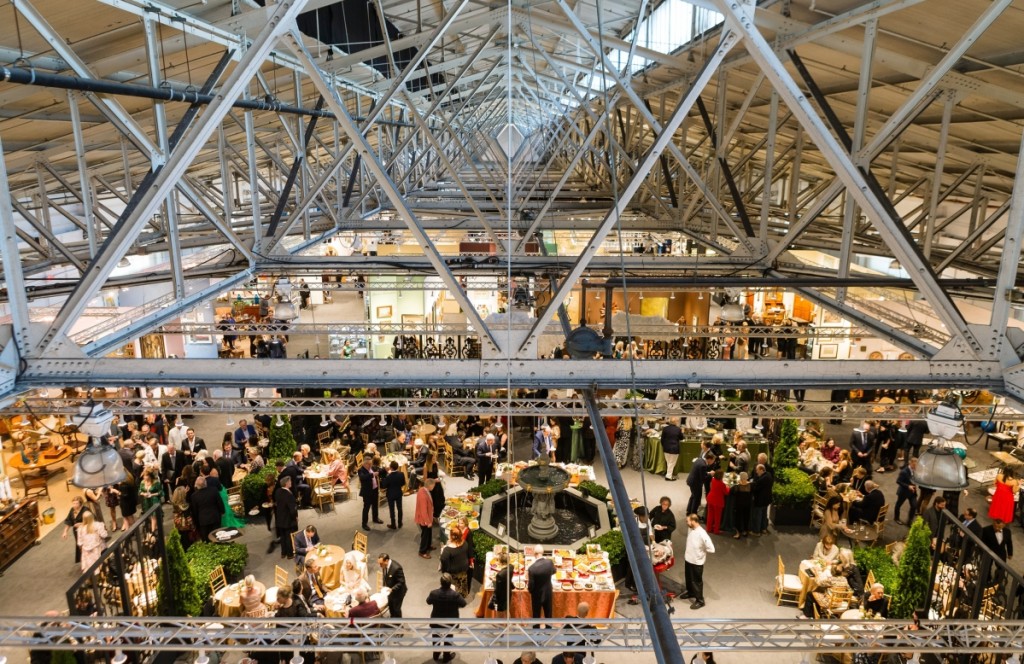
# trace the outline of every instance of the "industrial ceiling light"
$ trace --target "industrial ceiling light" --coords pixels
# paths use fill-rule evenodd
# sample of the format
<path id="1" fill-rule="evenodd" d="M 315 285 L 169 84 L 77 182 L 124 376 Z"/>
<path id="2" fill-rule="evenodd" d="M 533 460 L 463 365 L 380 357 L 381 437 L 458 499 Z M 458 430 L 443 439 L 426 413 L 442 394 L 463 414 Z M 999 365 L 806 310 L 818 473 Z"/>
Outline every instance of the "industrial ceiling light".
<path id="1" fill-rule="evenodd" d="M 294 305 L 291 300 L 292 291 L 292 287 L 287 277 L 280 279 L 276 286 L 276 291 L 279 296 L 279 300 L 274 309 L 274 318 L 279 320 L 290 321 L 298 318 L 298 313 Z"/>
<path id="2" fill-rule="evenodd" d="M 284 426 L 285 422 L 283 419 L 282 415 L 279 413 L 277 416 L 277 421 L 276 419 L 275 425 L 276 427 L 280 427 Z"/>
<path id="3" fill-rule="evenodd" d="M 209 664 L 210 660 L 206 654 L 205 650 L 200 650 L 198 655 L 193 664 Z"/>
<path id="4" fill-rule="evenodd" d="M 128 268 L 132 267 L 132 264 L 128 257 L 122 257 L 116 266 L 119 268 Z"/>
<path id="5" fill-rule="evenodd" d="M 914 483 L 921 487 L 933 489 L 937 491 L 954 491 L 964 489 L 969 485 L 963 461 L 949 444 L 950 440 L 962 431 L 963 415 L 954 395 L 945 400 L 928 411 L 926 417 L 930 433 L 936 438 L 935 442 L 920 455 L 914 475 Z"/>
<path id="6" fill-rule="evenodd" d="M 901 266 L 898 260 L 894 259 L 889 263 L 889 268 L 892 270 L 897 270 L 901 269 Z"/>
<path id="7" fill-rule="evenodd" d="M 112 660 L 112 664 L 126 664 L 127 658 L 121 650 L 117 650 L 115 655 Z"/>
<path id="8" fill-rule="evenodd" d="M 740 304 L 733 302 L 729 302 L 722 307 L 720 316 L 723 321 L 734 323 L 742 322 L 744 319 L 744 312 L 742 307 Z"/>
<path id="9" fill-rule="evenodd" d="M 118 483 L 125 479 L 126 472 L 120 456 L 115 448 L 103 438 L 109 433 L 113 415 L 110 410 L 90 400 L 79 408 L 79 414 L 71 418 L 73 424 L 81 432 L 89 436 L 89 444 L 76 462 L 71 483 L 80 488 L 100 488 Z"/>
<path id="10" fill-rule="evenodd" d="M 293 657 L 289 660 L 289 664 L 304 664 L 304 659 L 298 651 L 294 651 Z"/>
<path id="11" fill-rule="evenodd" d="M 327 418 L 326 414 L 322 414 L 321 420 L 320 422 L 320 426 L 324 428 L 330 426 L 330 422 Z"/>
<path id="12" fill-rule="evenodd" d="M 236 423 L 233 418 L 229 415 L 227 417 L 226 423 L 226 427 L 229 428 L 235 427 Z"/>

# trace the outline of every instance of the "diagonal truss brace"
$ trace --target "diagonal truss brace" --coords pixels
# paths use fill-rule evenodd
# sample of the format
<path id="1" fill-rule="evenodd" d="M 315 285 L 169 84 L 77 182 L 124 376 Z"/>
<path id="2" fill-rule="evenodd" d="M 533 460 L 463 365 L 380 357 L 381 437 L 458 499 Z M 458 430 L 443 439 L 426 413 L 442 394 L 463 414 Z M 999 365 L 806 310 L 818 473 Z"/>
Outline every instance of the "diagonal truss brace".
<path id="1" fill-rule="evenodd" d="M 722 35 L 720 43 L 713 54 L 709 57 L 667 122 L 662 126 L 660 134 L 638 164 L 630 180 L 587 244 L 543 313 L 539 314 L 519 350 L 519 356 L 523 355 L 550 321 L 558 308 L 565 300 L 593 257 L 597 254 L 602 242 L 612 229 L 651 170 L 658 161 L 661 154 L 673 140 L 676 131 L 682 123 L 701 92 L 731 49 L 738 42 L 738 36 L 731 30 L 726 30 Z M 573 16 L 572 11 L 563 5 L 563 9 Z"/>
<path id="2" fill-rule="evenodd" d="M 43 354 L 58 337 L 64 336 L 92 298 L 96 296 L 145 223 L 153 215 L 231 108 L 234 102 L 245 89 L 254 73 L 261 65 L 280 36 L 294 25 L 294 20 L 308 0 L 282 0 L 276 6 L 265 27 L 255 39 L 202 117 L 186 133 L 173 153 L 162 168 L 156 171 L 149 188 L 143 195 L 134 211 L 117 223 L 36 348 L 36 353 Z"/>
<path id="3" fill-rule="evenodd" d="M 751 55 L 779 93 L 860 206 L 865 212 L 895 256 L 906 269 L 911 278 L 932 305 L 937 315 L 954 335 L 959 335 L 976 356 L 983 352 L 981 345 L 949 296 L 937 282 L 937 276 L 914 245 L 905 228 L 891 216 L 890 212 L 867 178 L 817 115 L 806 97 L 755 25 L 753 17 L 754 7 L 738 0 L 714 0 L 729 25 L 741 32 Z"/>
<path id="4" fill-rule="evenodd" d="M 307 72 L 315 86 L 324 97 L 336 116 L 337 121 L 349 138 L 366 166 L 375 176 L 379 185 L 391 201 L 395 208 L 423 249 L 424 253 L 448 288 L 474 327 L 479 330 L 494 350 L 499 350 L 500 346 L 460 284 L 408 205 L 377 155 L 349 113 L 348 109 L 304 45 L 300 36 L 293 30 L 283 39 L 299 60 L 305 64 Z"/>

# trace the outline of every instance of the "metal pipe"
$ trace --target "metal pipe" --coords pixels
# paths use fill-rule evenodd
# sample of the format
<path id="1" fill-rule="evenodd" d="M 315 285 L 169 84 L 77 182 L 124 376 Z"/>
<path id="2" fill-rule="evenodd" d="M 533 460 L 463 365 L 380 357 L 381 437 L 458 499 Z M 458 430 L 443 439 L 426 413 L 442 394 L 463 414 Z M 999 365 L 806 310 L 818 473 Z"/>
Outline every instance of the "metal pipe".
<path id="1" fill-rule="evenodd" d="M 18 67 L 0 66 L 0 82 L 5 82 L 51 88 L 144 98 L 161 101 L 206 105 L 214 101 L 216 95 L 208 94 L 193 90 L 184 90 L 167 87 L 155 87 L 47 73 Z M 238 99 L 233 103 L 233 107 L 249 110 L 271 111 L 276 113 L 335 119 L 335 115 L 329 111 L 312 109 L 285 104 L 280 102 L 254 99 Z M 377 120 L 377 123 L 391 126 L 414 127 L 411 123 L 400 122 L 389 120 Z M 359 122 L 365 118 L 353 118 Z"/>
<path id="2" fill-rule="evenodd" d="M 856 277 L 840 278 L 825 276 L 805 276 L 789 278 L 773 279 L 744 276 L 716 277 L 704 277 L 676 278 L 669 277 L 629 278 L 625 281 L 631 286 L 658 286 L 688 288 L 705 288 L 709 287 L 730 288 L 777 288 L 883 287 L 912 288 L 916 286 L 910 278 L 882 277 Z M 993 288 L 997 280 L 989 278 L 960 278 L 958 279 L 940 279 L 937 283 L 946 288 Z M 606 289 L 622 288 L 622 279 L 606 281 L 602 286 Z M 1024 279 L 1018 278 L 1015 286 L 1019 287 L 1024 283 Z"/>

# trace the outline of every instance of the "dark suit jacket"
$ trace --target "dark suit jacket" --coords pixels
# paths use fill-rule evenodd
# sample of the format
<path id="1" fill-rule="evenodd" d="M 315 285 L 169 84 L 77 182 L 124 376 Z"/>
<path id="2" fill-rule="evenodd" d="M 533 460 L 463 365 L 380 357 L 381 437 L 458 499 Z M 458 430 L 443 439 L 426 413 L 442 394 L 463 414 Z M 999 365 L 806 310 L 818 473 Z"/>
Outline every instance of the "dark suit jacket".
<path id="1" fill-rule="evenodd" d="M 379 485 L 384 488 L 386 492 L 386 496 L 389 501 L 396 500 L 401 500 L 403 493 L 403 488 L 405 485 L 405 475 L 399 470 L 395 471 L 389 472 L 379 481 Z"/>
<path id="2" fill-rule="evenodd" d="M 204 526 L 219 526 L 225 510 L 223 502 L 218 491 L 208 486 L 197 490 L 192 495 L 190 502 L 192 509 L 192 515 L 197 525 Z"/>
<path id="3" fill-rule="evenodd" d="M 995 528 L 991 525 L 983 527 L 981 538 L 983 543 L 1004 561 L 1012 557 L 1013 553 L 1012 537 L 1010 529 L 1005 527 L 1002 532 L 1003 538 L 1002 544 L 999 544 L 996 539 Z"/>
<path id="4" fill-rule="evenodd" d="M 180 473 L 182 469 L 186 464 L 185 455 L 178 450 L 172 459 L 171 454 L 165 454 L 161 459 L 161 468 L 160 473 L 162 480 L 169 482 L 173 482 Z"/>
<path id="5" fill-rule="evenodd" d="M 680 450 L 680 442 L 682 438 L 682 429 L 677 425 L 673 424 L 669 424 L 662 429 L 661 440 L 664 454 L 679 454 Z"/>
<path id="6" fill-rule="evenodd" d="M 702 491 L 707 479 L 709 467 L 706 461 L 703 457 L 699 457 L 694 461 L 687 479 L 687 485 L 694 491 Z"/>
<path id="7" fill-rule="evenodd" d="M 851 455 L 856 463 L 859 453 L 866 453 L 870 455 L 873 449 L 874 438 L 874 434 L 870 431 L 865 432 L 861 430 L 851 433 L 850 445 Z"/>
<path id="8" fill-rule="evenodd" d="M 305 556 L 306 553 L 320 543 L 320 539 L 318 535 L 313 535 L 311 542 L 307 538 L 305 531 L 302 531 L 297 533 L 294 539 L 295 545 L 295 554 Z"/>
<path id="9" fill-rule="evenodd" d="M 309 572 L 303 572 L 299 578 L 301 590 L 301 594 L 308 604 L 313 604 L 316 600 L 321 599 L 326 595 L 327 591 L 323 586 L 321 580 L 317 574 L 311 583 Z M 317 592 L 313 592 L 315 587 Z"/>
<path id="10" fill-rule="evenodd" d="M 755 474 L 752 480 L 752 504 L 756 507 L 763 507 L 771 504 L 773 484 L 774 480 L 772 474 L 766 470 L 765 474 L 759 475 Z"/>
<path id="11" fill-rule="evenodd" d="M 297 504 L 294 495 L 287 489 L 280 487 L 274 493 L 276 527 L 279 529 L 287 529 L 288 532 L 292 532 L 298 529 L 297 518 Z"/>
<path id="12" fill-rule="evenodd" d="M 552 559 L 543 557 L 536 560 L 527 570 L 528 576 L 528 590 L 532 598 L 544 601 L 551 597 L 553 592 L 551 578 L 555 573 L 555 569 Z"/>
<path id="13" fill-rule="evenodd" d="M 289 461 L 282 469 L 281 473 L 278 476 L 277 481 L 280 485 L 281 480 L 286 477 L 291 477 L 293 490 L 301 483 L 304 483 L 305 478 L 302 469 L 292 461 Z"/>
<path id="14" fill-rule="evenodd" d="M 406 578 L 402 566 L 393 560 L 391 560 L 387 569 L 383 575 L 382 581 L 383 585 L 391 589 L 391 596 L 397 598 L 404 598 L 407 590 Z"/>
<path id="15" fill-rule="evenodd" d="M 857 507 L 856 514 L 858 519 L 873 523 L 877 519 L 879 512 L 885 503 L 885 498 L 883 493 L 878 488 L 865 495 L 861 500 L 854 503 Z"/>
<path id="16" fill-rule="evenodd" d="M 229 488 L 233 487 L 233 476 L 235 468 L 234 464 L 229 457 L 223 456 L 222 458 L 216 461 L 220 482 L 225 488 Z"/>
<path id="17" fill-rule="evenodd" d="M 430 618 L 458 618 L 460 609 L 466 606 L 466 600 L 457 591 L 452 588 L 438 588 L 431 591 L 426 598 L 426 603 L 432 607 Z"/>
<path id="18" fill-rule="evenodd" d="M 496 599 L 497 610 L 503 612 L 508 610 L 511 596 L 511 577 L 510 566 L 507 565 L 497 572 L 494 583 L 494 595 Z"/>
<path id="19" fill-rule="evenodd" d="M 897 478 L 897 497 L 904 497 L 908 498 L 915 493 L 911 489 L 912 485 L 914 487 L 912 470 L 909 465 L 903 467 L 900 471 Z"/>
<path id="20" fill-rule="evenodd" d="M 373 489 L 373 475 L 372 471 L 368 470 L 363 466 L 360 466 L 358 473 L 360 484 L 359 496 L 365 499 L 376 497 L 378 489 Z"/>
<path id="21" fill-rule="evenodd" d="M 191 443 L 186 436 L 181 442 L 179 449 L 179 451 L 192 456 L 200 451 L 207 449 L 205 442 L 201 437 L 197 436 L 195 438 Z"/>

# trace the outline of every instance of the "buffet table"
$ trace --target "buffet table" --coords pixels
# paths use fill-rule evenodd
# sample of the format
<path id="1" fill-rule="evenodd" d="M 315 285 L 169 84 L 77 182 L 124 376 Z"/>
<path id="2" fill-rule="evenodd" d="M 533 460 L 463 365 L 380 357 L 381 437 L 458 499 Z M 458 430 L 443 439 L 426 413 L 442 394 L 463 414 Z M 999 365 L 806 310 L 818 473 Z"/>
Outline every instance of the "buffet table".
<path id="1" fill-rule="evenodd" d="M 467 517 L 471 532 L 479 529 L 479 511 L 483 501 L 479 493 L 469 492 L 452 496 L 446 499 L 444 507 L 439 518 L 439 522 L 442 533 L 447 533 L 449 526 L 460 517 Z"/>
<path id="2" fill-rule="evenodd" d="M 610 618 L 614 616 L 618 592 L 615 588 L 607 553 L 596 549 L 588 554 L 578 554 L 569 550 L 555 549 L 552 554 L 557 574 L 551 579 L 554 587 L 552 606 L 554 618 L 575 617 L 578 604 L 586 601 L 590 606 L 589 618 Z M 513 569 L 512 580 L 513 588 L 509 609 L 509 618 L 532 618 L 531 598 L 527 589 L 527 578 L 526 571 L 535 559 L 520 553 L 511 553 L 508 559 Z M 495 553 L 487 553 L 485 565 L 484 585 L 480 595 L 481 599 L 475 613 L 476 617 L 495 617 L 495 612 L 487 608 L 494 590 L 494 578 L 498 570 L 494 562 Z"/>

